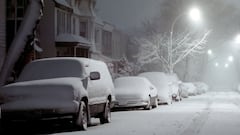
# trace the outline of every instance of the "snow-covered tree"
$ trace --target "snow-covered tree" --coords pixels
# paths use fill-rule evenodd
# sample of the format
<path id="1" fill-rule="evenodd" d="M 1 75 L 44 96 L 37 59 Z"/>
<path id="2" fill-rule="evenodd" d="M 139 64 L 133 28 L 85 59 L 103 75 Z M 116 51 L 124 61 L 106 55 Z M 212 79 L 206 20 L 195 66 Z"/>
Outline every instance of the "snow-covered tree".
<path id="1" fill-rule="evenodd" d="M 132 62 L 129 62 L 127 58 L 125 57 L 124 57 L 119 61 L 118 66 L 119 66 L 118 69 L 118 73 L 122 75 L 136 75 L 140 70 L 140 66 L 139 66 L 136 64 Z"/>
<path id="2" fill-rule="evenodd" d="M 210 31 L 207 31 L 203 32 L 189 32 L 179 33 L 172 37 L 168 34 L 153 34 L 150 36 L 135 37 L 133 40 L 134 43 L 139 45 L 139 51 L 136 57 L 139 64 L 143 65 L 155 62 L 161 62 L 166 72 L 171 73 L 173 73 L 174 67 L 185 58 L 190 55 L 193 55 L 199 53 L 203 53 L 206 45 L 207 39 L 210 33 Z"/>

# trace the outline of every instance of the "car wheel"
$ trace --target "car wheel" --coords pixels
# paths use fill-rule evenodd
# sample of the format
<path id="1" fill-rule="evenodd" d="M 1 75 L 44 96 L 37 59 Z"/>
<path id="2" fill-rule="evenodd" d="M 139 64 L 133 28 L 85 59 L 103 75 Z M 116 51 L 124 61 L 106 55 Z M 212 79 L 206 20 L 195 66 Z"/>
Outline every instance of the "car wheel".
<path id="1" fill-rule="evenodd" d="M 81 101 L 80 104 L 78 115 L 77 114 L 75 125 L 76 123 L 76 126 L 80 128 L 82 130 L 87 130 L 88 120 L 88 114 L 87 116 L 88 112 L 87 107 L 84 101 Z"/>
<path id="2" fill-rule="evenodd" d="M 111 121 L 111 109 L 110 105 L 111 107 L 111 103 L 108 99 L 107 101 L 104 109 L 104 111 L 100 117 L 100 123 L 102 124 L 106 123 L 110 123 Z"/>
<path id="3" fill-rule="evenodd" d="M 151 101 L 151 97 L 149 96 L 148 104 L 145 108 L 145 110 L 151 110 L 152 108 Z"/>

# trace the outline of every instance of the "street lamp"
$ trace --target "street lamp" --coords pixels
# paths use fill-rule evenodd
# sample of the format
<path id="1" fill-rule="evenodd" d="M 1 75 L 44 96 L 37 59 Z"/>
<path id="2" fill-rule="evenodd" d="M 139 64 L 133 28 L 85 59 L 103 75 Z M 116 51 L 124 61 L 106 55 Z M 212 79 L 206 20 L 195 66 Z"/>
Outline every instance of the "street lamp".
<path id="1" fill-rule="evenodd" d="M 210 48 L 207 53 L 209 54 L 207 55 L 212 55 L 212 50 Z"/>
<path id="2" fill-rule="evenodd" d="M 201 17 L 200 10 L 198 8 L 194 7 L 195 8 L 192 8 L 188 11 L 190 12 L 184 12 L 184 13 L 177 16 L 174 20 L 171 26 L 170 37 L 170 44 L 168 48 L 168 52 L 171 52 L 172 51 L 173 43 L 173 33 L 174 27 L 176 23 L 180 18 L 186 14 L 188 14 L 191 20 L 196 21 L 200 21 Z M 168 60 L 170 65 L 172 65 L 173 61 L 172 63 L 172 53 L 169 53 L 169 55 Z"/>
<path id="3" fill-rule="evenodd" d="M 217 63 L 216 61 L 215 66 L 218 67 L 219 65 L 218 61 Z"/>
<path id="4" fill-rule="evenodd" d="M 225 64 L 225 66 L 223 67 L 228 68 L 229 66 L 229 64 Z"/>
<path id="5" fill-rule="evenodd" d="M 233 56 L 229 56 L 228 59 L 230 62 L 233 62 L 234 58 Z"/>
<path id="6" fill-rule="evenodd" d="M 189 17 L 193 20 L 197 22 L 201 20 L 201 14 L 199 9 L 195 7 L 191 9 L 190 9 L 189 13 Z"/>

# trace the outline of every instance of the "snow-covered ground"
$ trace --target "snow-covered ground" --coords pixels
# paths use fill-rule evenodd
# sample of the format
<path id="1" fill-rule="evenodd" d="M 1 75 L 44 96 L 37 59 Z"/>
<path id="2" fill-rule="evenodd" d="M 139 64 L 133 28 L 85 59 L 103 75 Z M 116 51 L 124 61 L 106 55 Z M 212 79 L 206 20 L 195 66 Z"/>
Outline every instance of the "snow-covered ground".
<path id="1" fill-rule="evenodd" d="M 127 135 L 240 135 L 240 94 L 233 92 L 209 92 L 200 96 L 190 97 L 185 99 L 181 102 L 175 102 L 171 105 L 162 105 L 155 109 L 149 111 L 147 110 L 118 111 L 112 113 L 112 123 L 100 125 L 99 119 L 92 119 L 93 123 L 93 126 L 89 127 L 87 131 L 78 131 L 69 129 L 64 126 L 60 128 L 66 128 L 66 129 L 58 131 L 53 131 L 47 132 L 47 134 L 62 135 Z"/>

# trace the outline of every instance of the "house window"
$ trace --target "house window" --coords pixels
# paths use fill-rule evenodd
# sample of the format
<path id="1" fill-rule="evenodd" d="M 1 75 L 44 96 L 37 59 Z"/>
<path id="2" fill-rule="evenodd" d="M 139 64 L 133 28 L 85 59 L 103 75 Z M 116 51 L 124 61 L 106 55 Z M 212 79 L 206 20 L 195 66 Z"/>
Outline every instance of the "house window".
<path id="1" fill-rule="evenodd" d="M 59 10 L 57 10 L 57 35 L 64 33 L 68 32 L 67 31 L 67 25 L 65 25 L 69 23 L 66 23 L 66 13 L 63 12 Z"/>
<path id="2" fill-rule="evenodd" d="M 76 34 L 76 20 L 73 16 L 73 34 L 77 35 Z"/>
<path id="3" fill-rule="evenodd" d="M 100 41 L 100 30 L 99 29 L 95 29 L 95 43 L 99 43 Z"/>
<path id="4" fill-rule="evenodd" d="M 87 35 L 87 22 L 80 21 L 79 26 L 80 24 L 80 36 L 85 37 L 86 39 Z"/>
<path id="5" fill-rule="evenodd" d="M 67 15 L 67 33 L 71 34 L 71 14 L 69 12 Z"/>
<path id="6" fill-rule="evenodd" d="M 7 50 L 7 52 L 13 39 L 19 28 L 22 21 L 27 8 L 28 2 L 28 0 L 8 0 L 6 1 L 7 7 L 7 21 L 6 26 L 7 24 L 6 31 L 6 36 Z"/>
<path id="7" fill-rule="evenodd" d="M 80 47 L 81 48 L 76 48 L 76 56 L 79 57 L 83 57 L 88 58 L 89 56 L 89 49 L 88 48 L 84 48 Z"/>
<path id="8" fill-rule="evenodd" d="M 103 31 L 102 38 L 102 51 L 104 55 L 111 56 L 112 54 L 112 33 L 108 31 Z"/>

